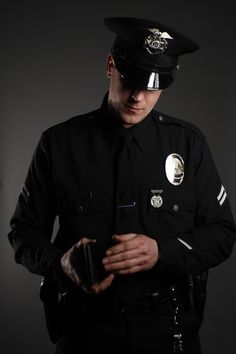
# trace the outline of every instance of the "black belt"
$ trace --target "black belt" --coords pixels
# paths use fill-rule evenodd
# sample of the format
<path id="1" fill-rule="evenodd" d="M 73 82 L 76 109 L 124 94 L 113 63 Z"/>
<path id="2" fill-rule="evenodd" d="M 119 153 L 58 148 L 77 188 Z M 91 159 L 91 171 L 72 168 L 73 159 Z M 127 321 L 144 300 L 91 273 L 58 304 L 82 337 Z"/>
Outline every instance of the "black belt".
<path id="1" fill-rule="evenodd" d="M 143 294 L 137 297 L 131 305 L 127 305 L 121 298 L 117 298 L 115 302 L 114 311 L 116 315 L 120 316 L 124 315 L 128 313 L 138 314 L 142 314 L 154 312 L 157 312 L 161 314 L 165 312 L 171 311 L 171 302 L 170 298 L 168 294 L 163 295 L 160 291 L 155 291 L 149 293 Z"/>
<path id="2" fill-rule="evenodd" d="M 134 300 L 132 304 L 127 304 L 118 296 L 112 296 L 111 293 L 108 297 L 105 293 L 98 295 L 86 295 L 84 298 L 85 310 L 90 311 L 94 313 L 100 313 L 102 312 L 113 313 L 118 316 L 124 316 L 129 313 L 138 314 L 142 314 L 154 312 L 163 313 L 172 312 L 172 300 L 171 287 L 166 287 L 144 293 L 140 295 Z"/>

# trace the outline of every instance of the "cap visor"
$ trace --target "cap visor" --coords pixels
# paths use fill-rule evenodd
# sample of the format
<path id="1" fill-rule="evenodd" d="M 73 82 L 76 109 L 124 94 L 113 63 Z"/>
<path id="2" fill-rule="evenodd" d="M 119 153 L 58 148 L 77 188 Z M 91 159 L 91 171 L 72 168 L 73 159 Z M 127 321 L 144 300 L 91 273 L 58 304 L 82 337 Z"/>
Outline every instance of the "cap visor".
<path id="1" fill-rule="evenodd" d="M 170 86 L 174 79 L 174 71 L 164 72 L 152 72 L 141 69 L 130 65 L 123 62 L 117 61 L 116 66 L 118 71 L 124 80 L 133 87 L 146 90 L 159 90 L 164 89 Z"/>

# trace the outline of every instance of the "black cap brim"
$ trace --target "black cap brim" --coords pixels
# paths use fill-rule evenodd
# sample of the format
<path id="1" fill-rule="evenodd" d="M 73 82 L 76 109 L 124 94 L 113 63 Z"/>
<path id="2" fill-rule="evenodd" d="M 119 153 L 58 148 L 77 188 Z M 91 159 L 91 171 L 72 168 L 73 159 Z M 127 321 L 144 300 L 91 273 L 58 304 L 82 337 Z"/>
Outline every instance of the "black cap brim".
<path id="1" fill-rule="evenodd" d="M 124 61 L 120 60 L 116 60 L 114 57 L 115 61 L 116 67 L 122 78 L 126 80 L 129 85 L 133 87 L 138 89 L 149 90 L 161 90 L 166 88 L 170 86 L 173 82 L 175 75 L 175 70 L 164 71 L 164 70 L 160 68 L 159 72 L 152 72 L 130 65 Z"/>

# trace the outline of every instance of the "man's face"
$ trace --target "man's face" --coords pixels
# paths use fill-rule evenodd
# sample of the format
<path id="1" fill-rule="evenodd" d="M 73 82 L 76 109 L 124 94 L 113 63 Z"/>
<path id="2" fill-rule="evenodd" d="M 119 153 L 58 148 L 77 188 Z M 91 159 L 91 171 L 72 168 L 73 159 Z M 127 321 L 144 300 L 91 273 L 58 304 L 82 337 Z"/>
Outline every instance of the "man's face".
<path id="1" fill-rule="evenodd" d="M 148 115 L 155 105 L 159 98 L 161 94 L 162 90 L 157 90 L 153 91 L 140 89 L 135 88 L 130 85 L 124 80 L 116 69 L 113 57 L 109 54 L 107 61 L 107 75 L 110 80 L 108 100 L 108 105 L 111 111 L 123 121 L 123 125 L 128 128 L 138 123 L 144 119 Z"/>

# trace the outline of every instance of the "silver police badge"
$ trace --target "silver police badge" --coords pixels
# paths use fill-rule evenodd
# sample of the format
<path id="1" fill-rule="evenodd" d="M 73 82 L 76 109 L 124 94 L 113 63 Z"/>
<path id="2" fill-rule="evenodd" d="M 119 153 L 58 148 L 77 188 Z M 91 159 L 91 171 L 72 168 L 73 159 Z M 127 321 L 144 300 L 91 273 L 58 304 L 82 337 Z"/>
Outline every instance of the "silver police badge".
<path id="1" fill-rule="evenodd" d="M 144 43 L 144 48 L 151 54 L 157 54 L 161 52 L 163 53 L 167 48 L 168 46 L 168 40 L 166 39 L 174 39 L 166 32 L 162 32 L 158 29 L 152 28 L 154 29 L 148 29 L 152 34 L 146 37 Z"/>
<path id="2" fill-rule="evenodd" d="M 154 194 L 153 195 L 151 199 L 151 205 L 155 208 L 160 208 L 163 204 L 163 200 L 160 194 L 164 191 L 162 190 L 152 190 L 150 191 Z"/>
<path id="3" fill-rule="evenodd" d="M 184 176 L 184 161 L 182 157 L 179 154 L 175 153 L 171 153 L 167 158 L 165 164 L 165 170 L 167 178 L 170 183 L 174 185 L 179 185 L 183 182 Z"/>

